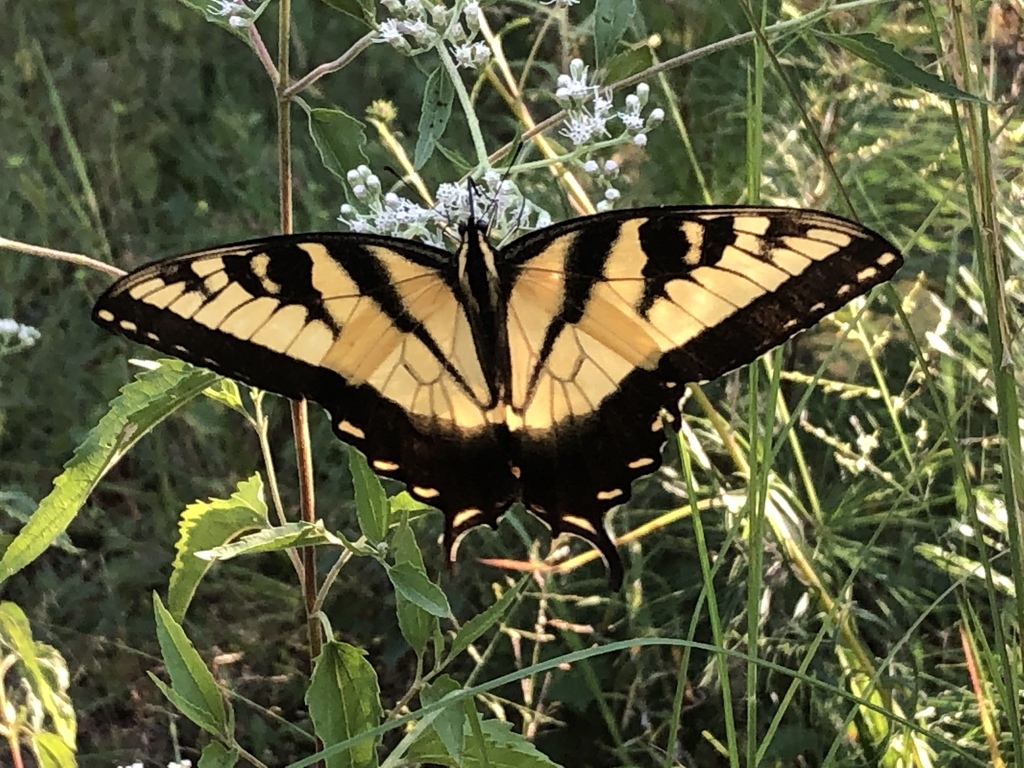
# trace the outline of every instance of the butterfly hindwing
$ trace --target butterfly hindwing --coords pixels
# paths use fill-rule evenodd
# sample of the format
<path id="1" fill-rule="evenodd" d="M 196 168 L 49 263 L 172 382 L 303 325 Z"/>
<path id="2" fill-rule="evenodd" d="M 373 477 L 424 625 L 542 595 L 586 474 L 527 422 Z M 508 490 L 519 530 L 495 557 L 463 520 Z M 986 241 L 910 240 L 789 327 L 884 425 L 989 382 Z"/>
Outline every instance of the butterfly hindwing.
<path id="1" fill-rule="evenodd" d="M 514 495 L 507 467 L 507 448 L 484 415 L 494 406 L 493 386 L 479 364 L 464 308 L 452 290 L 452 259 L 449 253 L 405 240 L 371 236 L 321 233 L 267 238 L 182 256 L 142 268 L 117 282 L 98 300 L 93 315 L 97 323 L 159 350 L 258 387 L 295 399 L 307 397 L 328 409 L 336 435 L 365 453 L 376 472 L 405 481 L 414 495 L 445 510 L 449 541 L 455 541 L 455 520 L 494 523 Z"/>
<path id="2" fill-rule="evenodd" d="M 607 510 L 629 498 L 631 481 L 658 468 L 663 437 L 659 414 L 677 417 L 682 384 L 712 379 L 751 361 L 893 275 L 903 260 L 887 240 L 845 219 L 811 211 L 773 208 L 677 208 L 623 210 L 577 219 L 530 234 L 504 248 L 501 257 L 509 286 L 508 335 L 513 368 L 511 406 L 519 422 L 517 458 L 525 502 L 556 530 L 564 529 L 585 537 L 602 551 L 614 571 L 619 566 L 602 522 Z"/>

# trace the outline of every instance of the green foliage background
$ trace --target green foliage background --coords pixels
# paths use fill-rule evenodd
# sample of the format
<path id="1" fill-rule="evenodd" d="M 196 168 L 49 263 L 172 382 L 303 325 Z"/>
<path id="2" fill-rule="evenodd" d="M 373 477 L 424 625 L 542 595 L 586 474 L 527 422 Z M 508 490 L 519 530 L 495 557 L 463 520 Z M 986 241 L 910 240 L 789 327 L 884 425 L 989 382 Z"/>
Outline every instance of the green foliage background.
<path id="1" fill-rule="evenodd" d="M 782 383 L 783 400 L 797 412 L 800 450 L 784 440 L 772 466 L 772 502 L 785 513 L 817 565 L 805 570 L 777 534 L 753 538 L 745 516 L 717 501 L 702 510 L 704 545 L 695 532 L 678 459 L 635 488 L 635 502 L 613 518 L 620 535 L 681 505 L 681 518 L 623 547 L 634 583 L 621 595 L 606 596 L 597 564 L 532 586 L 482 660 L 465 658 L 462 674 L 483 679 L 598 643 L 646 637 L 683 638 L 742 651 L 750 612 L 760 616 L 759 658 L 849 690 L 857 648 L 883 671 L 885 696 L 895 696 L 937 755 L 902 764 L 986 765 L 994 751 L 981 735 L 984 703 L 995 712 L 995 740 L 1008 757 L 1022 648 L 1012 600 L 1014 502 L 1007 498 L 1000 442 L 1012 438 L 996 419 L 986 292 L 972 228 L 971 188 L 989 183 L 956 144 L 968 113 L 809 32 L 772 41 L 781 69 L 766 64 L 763 103 L 751 106 L 752 45 L 726 48 L 651 81 L 652 97 L 671 114 L 643 151 L 622 153 L 626 205 L 747 201 L 750 124 L 763 136 L 763 166 L 754 183 L 762 200 L 850 213 L 822 158 L 829 158 L 860 219 L 906 248 L 908 260 L 895 285 L 910 325 L 877 298 L 863 318 L 867 341 L 836 344 L 835 326 L 799 338 L 778 361 L 810 376 L 832 350 L 823 380 L 800 405 L 806 379 Z M 164 1 L 137 5 L 58 1 L 0 5 L 0 236 L 83 253 L 128 269 L 157 257 L 277 231 L 276 127 L 272 88 L 247 45 L 181 4 Z M 4 599 L 20 604 L 37 636 L 62 651 L 71 671 L 81 765 L 105 766 L 145 757 L 156 763 L 203 742 L 193 725 L 176 720 L 146 673 L 159 665 L 150 596 L 167 585 L 180 511 L 197 498 L 225 497 L 260 464 L 257 442 L 238 413 L 199 399 L 133 448 L 91 497 L 68 531 L 71 544 L 53 549 L 5 584 Z M 892 765 L 910 749 L 899 728 L 878 739 L 869 718 L 827 688 L 803 684 L 784 708 L 790 677 L 764 668 L 749 709 L 744 664 L 731 659 L 726 686 L 714 653 L 660 646 L 601 656 L 493 693 L 487 713 L 506 717 L 552 759 L 568 765 L 738 765 L 722 753 L 724 688 L 731 686 L 738 730 L 757 711 L 761 736 L 775 712 L 784 711 L 762 764 Z M 147 354 L 93 328 L 88 312 L 109 278 L 65 263 L 5 251 L 0 259 L 0 315 L 38 327 L 43 339 L 0 367 L 0 521 L 13 535 L 134 369 L 128 358 Z M 208 661 L 218 653 L 217 680 L 257 706 L 238 706 L 237 739 L 273 765 L 311 753 L 303 694 L 309 673 L 301 598 L 285 558 L 269 553 L 216 565 L 201 585 L 185 629 Z M 995 196 L 1006 224 L 1010 316 L 1019 309 L 1021 127 L 1017 104 L 1020 49 L 1000 44 L 987 6 L 971 7 L 989 97 Z M 324 609 L 341 639 L 367 650 L 387 708 L 406 692 L 417 664 L 398 629 L 391 583 L 370 560 L 347 565 Z M 391 101 L 397 116 L 390 128 L 411 154 L 428 67 L 375 45 L 355 65 L 317 82 L 304 98 L 360 116 L 376 100 Z M 741 4 L 641 0 L 629 41 L 656 34 L 662 60 L 751 29 Z M 525 517 L 464 541 L 457 573 L 441 579 L 454 615 L 464 622 L 491 604 L 505 575 L 476 563 L 478 557 L 523 558 L 533 533 L 547 555 L 546 534 Z M 880 3 L 834 14 L 815 28 L 835 32 L 872 31 L 927 71 L 956 38 L 918 3 Z M 296 230 L 332 229 L 344 191 L 321 162 L 295 109 Z M 366 29 L 324 3 L 295 5 L 293 69 L 298 74 L 337 56 Z M 318 509 L 330 529 L 359 537 L 346 452 L 314 413 Z M 745 449 L 753 430 L 778 436 L 787 417 L 772 413 L 764 371 L 758 381 L 737 373 L 704 388 Z M 746 488 L 706 412 L 693 405 L 694 479 L 701 500 Z M 538 117 L 556 111 L 549 91 L 570 57 L 593 50 L 587 27 L 548 33 L 538 50 L 526 103 Z M 512 62 L 525 62 L 540 25 L 517 23 L 536 6 L 498 3 L 485 9 Z M 520 131 L 494 90 L 482 86 L 477 109 L 493 150 Z M 280 478 L 294 477 L 287 409 L 279 402 L 272 436 Z M 558 188 L 542 173 L 521 183 L 558 218 L 573 215 Z M 439 573 L 439 515 L 413 521 L 429 573 Z M 470 157 L 469 138 L 456 113 L 443 139 L 445 147 Z M 459 174 L 437 153 L 422 171 L 430 186 Z M 980 660 L 983 693 L 973 690 L 963 647 L 972 644 Z M 366 155 L 377 172 L 394 159 L 373 140 Z M 259 21 L 264 40 L 276 39 L 273 12 Z M 701 572 L 700 549 L 716 555 L 713 575 Z M 824 592 L 844 605 L 830 616 L 819 599 Z M 801 125 L 804 114 L 820 133 L 820 149 Z M 752 568 L 761 574 L 757 596 L 747 590 Z M 1003 657 L 990 627 L 1006 629 Z M 768 3 L 769 21 L 793 10 Z M 844 636 L 837 616 L 852 621 L 854 639 Z M 285 503 L 296 504 L 294 484 L 284 483 Z M 571 18 L 585 19 L 593 4 L 582 3 Z M 710 585 L 718 616 L 707 614 Z"/>

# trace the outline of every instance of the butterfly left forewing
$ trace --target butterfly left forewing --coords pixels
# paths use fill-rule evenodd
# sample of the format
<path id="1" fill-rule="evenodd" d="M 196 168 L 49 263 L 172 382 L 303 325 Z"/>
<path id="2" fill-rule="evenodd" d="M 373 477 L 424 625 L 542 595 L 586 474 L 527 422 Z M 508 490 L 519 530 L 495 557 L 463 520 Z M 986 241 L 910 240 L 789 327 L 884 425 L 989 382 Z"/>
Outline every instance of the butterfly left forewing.
<path id="1" fill-rule="evenodd" d="M 464 308 L 453 291 L 451 257 L 448 253 L 409 241 L 354 234 L 324 233 L 267 238 L 187 255 L 149 265 L 118 281 L 98 300 L 93 315 L 98 324 L 174 356 L 290 398 L 308 398 L 327 408 L 338 437 L 363 451 L 376 472 L 406 481 L 412 494 L 445 511 L 447 539 L 450 544 L 469 523 L 493 522 L 514 494 L 501 438 L 486 416 L 495 404 L 494 385 L 478 361 Z"/>
<path id="2" fill-rule="evenodd" d="M 556 530 L 567 529 L 593 542 L 616 568 L 613 548 L 603 528 L 603 513 L 629 498 L 631 481 L 658 468 L 663 439 L 659 413 L 678 414 L 679 387 L 686 382 L 709 380 L 750 361 L 896 273 L 903 259 L 885 239 L 849 221 L 818 212 L 768 208 L 655 208 L 588 216 L 531 234 L 511 244 L 503 254 L 509 281 L 508 332 L 512 371 L 511 409 L 525 502 Z"/>

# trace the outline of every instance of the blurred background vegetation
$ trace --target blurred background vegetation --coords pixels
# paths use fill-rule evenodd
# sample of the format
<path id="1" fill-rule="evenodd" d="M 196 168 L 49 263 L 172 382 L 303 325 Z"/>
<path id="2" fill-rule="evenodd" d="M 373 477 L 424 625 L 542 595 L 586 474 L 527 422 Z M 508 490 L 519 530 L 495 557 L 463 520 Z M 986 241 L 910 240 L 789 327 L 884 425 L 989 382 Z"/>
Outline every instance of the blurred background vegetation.
<path id="1" fill-rule="evenodd" d="M 989 177 L 967 150 L 965 111 L 807 31 L 773 41 L 760 105 L 749 104 L 752 45 L 727 48 L 651 80 L 652 100 L 670 113 L 644 149 L 620 153 L 625 205 L 747 201 L 750 121 L 763 135 L 759 194 L 764 202 L 815 207 L 855 216 L 906 249 L 907 263 L 894 284 L 906 318 L 877 297 L 836 352 L 836 321 L 787 346 L 784 363 L 783 402 L 798 413 L 791 432 L 782 429 L 790 415 L 759 402 L 744 371 L 703 388 L 745 447 L 753 424 L 779 445 L 771 467 L 767 536 L 753 540 L 744 509 L 747 487 L 703 409 L 689 405 L 690 482 L 674 456 L 611 521 L 619 535 L 653 521 L 654 530 L 623 547 L 630 584 L 621 595 L 607 595 L 600 563 L 534 583 L 484 658 L 466 658 L 463 673 L 485 678 L 595 643 L 639 637 L 687 638 L 743 651 L 750 605 L 760 614 L 759 658 L 843 690 L 857 690 L 862 653 L 880 673 L 882 715 L 900 712 L 921 730 L 886 729 L 826 687 L 803 684 L 787 699 L 791 677 L 763 668 L 749 709 L 744 664 L 730 662 L 725 684 L 715 653 L 655 647 L 605 657 L 497 692 L 480 706 L 514 723 L 554 760 L 567 765 L 736 765 L 723 753 L 729 716 L 743 729 L 751 711 L 774 735 L 764 765 L 987 765 L 1013 758 L 1012 702 L 1020 696 L 1019 566 L 1008 543 L 1020 509 L 1007 501 L 991 333 L 971 195 L 989 182 L 1001 224 L 1007 280 L 999 287 L 1012 318 L 1022 305 L 1021 5 L 1016 2 L 970 3 L 970 74 L 958 73 L 957 34 L 944 3 L 888 2 L 828 15 L 816 30 L 874 33 L 924 69 L 982 87 L 990 103 L 973 108 L 991 124 Z M 90 255 L 128 269 L 157 257 L 275 232 L 278 224 L 275 106 L 267 76 L 247 45 L 180 3 L 0 2 L 0 236 Z M 5 583 L 3 597 L 23 607 L 35 633 L 67 658 L 79 724 L 79 762 L 87 767 L 194 756 L 201 735 L 176 715 L 145 675 L 158 666 L 150 594 L 166 590 L 180 510 L 197 498 L 226 495 L 260 464 L 256 440 L 238 415 L 204 399 L 165 423 L 120 462 L 73 521 L 69 540 Z M 134 369 L 128 359 L 149 354 L 89 323 L 91 304 L 110 281 L 94 271 L 6 250 L 0 259 L 0 315 L 40 329 L 40 342 L 4 359 L 0 371 L 0 522 L 14 534 Z M 301 600 L 285 558 L 267 555 L 219 564 L 201 586 L 186 628 L 225 686 L 255 705 L 238 707 L 240 739 L 273 765 L 312 751 L 303 727 L 307 662 Z M 352 562 L 324 608 L 342 639 L 367 650 L 388 707 L 407 690 L 415 664 L 395 621 L 390 583 L 371 562 Z M 357 115 L 384 99 L 396 110 L 391 129 L 412 152 L 427 68 L 378 44 L 351 66 L 316 83 L 305 99 Z M 500 1 L 484 8 L 512 63 L 521 67 L 537 44 L 525 101 L 537 118 L 553 113 L 553 80 L 577 54 L 589 61 L 588 27 L 554 23 L 537 37 L 547 6 Z M 652 41 L 661 61 L 751 29 L 740 3 L 640 0 L 628 42 Z M 456 573 L 441 578 L 455 615 L 464 621 L 493 602 L 492 584 L 508 578 L 476 558 L 526 558 L 521 530 L 540 536 L 533 556 L 549 554 L 546 532 L 524 515 L 519 523 L 467 537 Z M 339 55 L 367 28 L 323 2 L 295 3 L 293 71 L 299 74 Z M 295 109 L 296 230 L 333 229 L 344 192 L 323 166 Z M 331 527 L 357 538 L 345 449 L 313 413 L 319 512 Z M 521 128 L 483 80 L 476 98 L 492 150 L 515 139 Z M 540 173 L 518 182 L 558 219 L 573 215 L 552 180 Z M 294 477 L 287 407 L 277 402 L 274 438 L 280 477 Z M 441 572 L 436 513 L 416 521 L 429 571 Z M 716 570 L 702 574 L 687 482 L 701 501 L 700 530 Z M 430 187 L 460 175 L 441 154 L 422 170 Z M 470 157 L 469 139 L 456 113 L 442 143 Z M 813 2 L 768 3 L 768 22 L 814 10 Z M 394 160 L 372 139 L 365 152 L 377 172 Z M 847 209 L 824 160 L 832 163 L 854 209 Z M 259 21 L 264 40 L 275 41 L 274 13 Z M 999 356 L 1014 371 L 1022 356 L 1013 347 Z M 583 1 L 569 16 L 584 21 L 594 4 Z M 821 382 L 805 385 L 830 352 Z M 817 147 L 802 121 L 806 117 L 823 142 Z M 295 485 L 285 484 L 286 503 L 295 507 Z M 748 592 L 754 562 L 759 594 Z"/>

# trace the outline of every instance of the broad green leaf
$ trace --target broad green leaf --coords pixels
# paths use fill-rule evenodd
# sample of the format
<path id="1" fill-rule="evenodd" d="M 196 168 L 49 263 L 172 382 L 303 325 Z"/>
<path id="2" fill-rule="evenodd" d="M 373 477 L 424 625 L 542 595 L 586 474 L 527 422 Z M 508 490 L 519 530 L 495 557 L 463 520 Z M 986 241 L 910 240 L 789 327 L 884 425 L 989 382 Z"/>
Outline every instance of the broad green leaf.
<path id="1" fill-rule="evenodd" d="M 326 5 L 359 21 L 367 25 L 368 28 L 374 28 L 376 11 L 374 0 L 322 0 Z"/>
<path id="2" fill-rule="evenodd" d="M 66 744 L 72 746 L 76 743 L 77 726 L 75 712 L 67 691 L 68 672 L 66 662 L 58 651 L 49 645 L 34 640 L 29 622 L 21 608 L 13 602 L 2 602 L 0 606 L 0 650 L 11 650 L 16 656 L 27 682 L 27 696 L 31 696 L 49 715 L 55 734 Z"/>
<path id="3" fill-rule="evenodd" d="M 444 68 L 440 66 L 429 76 L 425 87 L 414 155 L 414 168 L 419 169 L 430 159 L 437 143 L 443 134 L 450 118 L 454 97 L 454 86 Z"/>
<path id="4" fill-rule="evenodd" d="M 347 644 L 333 641 L 326 644 L 317 659 L 305 699 L 317 734 L 326 748 L 356 736 L 380 725 L 383 712 L 380 702 L 380 693 L 375 670 L 366 660 L 364 651 Z M 374 768 L 378 763 L 376 755 L 378 738 L 366 738 L 345 752 L 326 758 L 328 768 Z"/>
<path id="5" fill-rule="evenodd" d="M 433 763 L 456 768 L 483 768 L 488 765 L 492 768 L 558 768 L 557 764 L 553 762 L 520 734 L 512 732 L 511 724 L 491 719 L 481 722 L 483 744 L 471 737 L 469 724 L 465 726 L 466 739 L 461 760 L 452 759 L 434 729 L 429 730 L 411 746 L 406 755 L 407 759 L 424 763 Z"/>
<path id="6" fill-rule="evenodd" d="M 613 83 L 643 71 L 652 66 L 654 62 L 652 49 L 648 45 L 643 45 L 611 56 L 604 67 L 604 73 L 603 82 Z"/>
<path id="7" fill-rule="evenodd" d="M 199 759 L 197 768 L 234 768 L 238 759 L 238 753 L 237 749 L 230 749 L 219 742 L 210 742 L 203 747 L 202 753 Z"/>
<path id="8" fill-rule="evenodd" d="M 182 702 L 187 706 L 181 710 L 198 725 L 213 734 L 224 737 L 228 736 L 228 718 L 223 699 L 212 674 L 179 625 L 164 606 L 159 597 L 154 592 L 154 604 L 157 634 L 163 660 L 171 681 L 172 702 L 181 709 Z"/>
<path id="9" fill-rule="evenodd" d="M 593 13 L 594 27 L 594 52 L 596 65 L 600 66 L 610 59 L 616 48 L 623 39 L 627 29 L 636 11 L 635 0 L 596 0 Z"/>
<path id="10" fill-rule="evenodd" d="M 35 755 L 38 759 L 38 768 L 76 768 L 77 764 L 74 748 L 62 740 L 57 734 L 44 731 L 30 731 L 28 735 Z"/>
<path id="11" fill-rule="evenodd" d="M 515 586 L 508 590 L 493 604 L 486 610 L 472 618 L 463 625 L 454 638 L 448 658 L 449 661 L 464 651 L 487 630 L 498 624 L 518 597 L 527 582 L 528 577 L 524 577 Z"/>
<path id="12" fill-rule="evenodd" d="M 142 372 L 111 402 L 109 410 L 89 433 L 55 481 L 53 490 L 40 503 L 32 517 L 6 549 L 0 563 L 0 583 L 32 562 L 65 530 L 105 473 L 142 437 L 163 420 L 180 409 L 217 379 L 217 375 L 174 360 L 164 360 L 158 368 Z"/>
<path id="13" fill-rule="evenodd" d="M 366 142 L 365 125 L 357 119 L 338 109 L 308 108 L 302 100 L 295 100 L 307 109 L 309 131 L 324 166 L 337 177 L 344 180 L 348 171 L 367 161 L 363 148 Z"/>
<path id="14" fill-rule="evenodd" d="M 428 641 L 438 626 L 438 619 L 396 590 L 396 609 L 399 626 L 403 636 L 417 655 L 422 655 Z M 403 520 L 395 534 L 393 541 L 394 556 L 396 564 L 407 564 L 425 575 L 425 570 L 421 552 L 407 520 Z"/>
<path id="15" fill-rule="evenodd" d="M 426 574 L 407 561 L 388 568 L 388 574 L 398 594 L 433 615 L 439 617 L 446 617 L 450 615 L 451 611 L 445 595 L 441 589 L 427 578 Z"/>
<path id="16" fill-rule="evenodd" d="M 950 99 L 988 103 L 985 99 L 970 94 L 943 80 L 934 74 L 923 69 L 897 52 L 893 45 L 883 41 L 871 33 L 834 34 L 817 31 L 818 34 L 862 59 L 891 73 L 901 79 L 936 95 Z"/>
<path id="17" fill-rule="evenodd" d="M 182 513 L 179 524 L 180 535 L 176 545 L 176 553 L 168 591 L 168 607 L 177 622 L 181 622 L 199 582 L 212 565 L 211 560 L 197 557 L 196 553 L 223 545 L 249 530 L 268 528 L 267 510 L 263 495 L 263 488 L 260 476 L 256 474 L 239 483 L 234 493 L 227 499 L 216 499 L 196 502 L 187 506 Z"/>
<path id="18" fill-rule="evenodd" d="M 456 764 L 460 763 L 466 738 L 465 728 L 466 722 L 465 701 L 458 701 L 445 708 L 436 716 L 431 725 L 447 753 Z M 462 687 L 449 675 L 441 675 L 433 683 L 424 685 L 420 693 L 421 705 L 425 707 L 440 701 L 444 696 Z"/>
<path id="19" fill-rule="evenodd" d="M 348 454 L 358 520 L 361 532 L 370 542 L 377 544 L 385 540 L 389 525 L 389 506 L 387 497 L 379 478 L 370 468 L 363 454 L 354 449 L 349 449 Z"/>
<path id="20" fill-rule="evenodd" d="M 297 547 L 329 545 L 346 547 L 360 554 L 366 553 L 343 538 L 325 529 L 321 523 L 312 524 L 300 521 L 272 527 L 244 536 L 236 541 L 207 550 L 196 552 L 196 556 L 208 560 L 227 560 L 245 554 L 279 551 Z"/>

